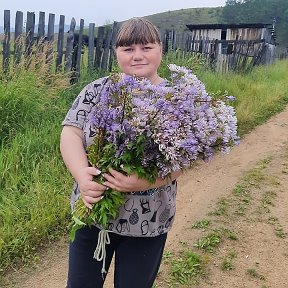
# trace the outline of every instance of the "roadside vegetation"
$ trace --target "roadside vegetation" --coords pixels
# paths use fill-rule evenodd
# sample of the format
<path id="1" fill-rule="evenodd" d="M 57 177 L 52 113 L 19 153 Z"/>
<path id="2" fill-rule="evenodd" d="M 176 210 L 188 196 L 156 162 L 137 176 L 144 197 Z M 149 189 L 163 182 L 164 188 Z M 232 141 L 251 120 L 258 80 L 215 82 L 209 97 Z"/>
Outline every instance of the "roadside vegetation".
<path id="1" fill-rule="evenodd" d="M 55 241 L 59 237 L 67 234 L 70 218 L 69 198 L 72 187 L 72 179 L 64 166 L 59 153 L 59 137 L 61 129 L 61 123 L 72 101 L 85 84 L 97 77 L 102 76 L 101 73 L 83 73 L 78 83 L 71 86 L 69 82 L 70 74 L 50 74 L 51 67 L 39 56 L 32 60 L 28 69 L 24 69 L 25 63 L 7 76 L 1 75 L 0 92 L 0 180 L 0 274 L 4 275 L 9 269 L 25 264 L 37 259 L 37 251 L 51 241 Z M 273 65 L 257 68 L 248 75 L 232 74 L 217 75 L 204 69 L 203 61 L 197 57 L 182 60 L 179 64 L 173 55 L 168 55 L 164 59 L 161 69 L 165 77 L 165 65 L 172 63 L 189 66 L 205 84 L 209 93 L 227 92 L 236 97 L 235 106 L 239 121 L 239 130 L 241 135 L 248 132 L 256 126 L 262 123 L 274 114 L 282 110 L 288 102 L 288 61 L 277 62 Z M 205 267 L 214 251 L 224 241 L 237 241 L 237 234 L 225 227 L 213 227 L 210 219 L 205 219 L 200 223 L 195 224 L 195 229 L 199 226 L 209 233 L 196 241 L 193 246 L 196 252 L 189 250 L 183 243 L 183 249 L 178 256 L 166 252 L 165 260 L 171 268 L 170 279 L 171 283 L 185 283 L 197 281 L 197 276 L 205 274 Z M 223 261 L 223 269 L 233 269 L 233 262 L 237 255 L 231 250 Z M 234 196 L 240 199 L 239 210 L 243 201 L 249 202 L 249 197 L 242 190 L 247 188 L 244 184 L 239 184 L 240 196 Z M 224 198 L 217 208 L 221 216 L 225 211 L 228 200 Z M 276 219 L 270 219 L 281 234 Z M 267 202 L 270 198 L 274 195 L 267 195 Z M 250 275 L 259 275 L 250 271 Z M 197 251 L 203 251 L 203 255 Z"/>

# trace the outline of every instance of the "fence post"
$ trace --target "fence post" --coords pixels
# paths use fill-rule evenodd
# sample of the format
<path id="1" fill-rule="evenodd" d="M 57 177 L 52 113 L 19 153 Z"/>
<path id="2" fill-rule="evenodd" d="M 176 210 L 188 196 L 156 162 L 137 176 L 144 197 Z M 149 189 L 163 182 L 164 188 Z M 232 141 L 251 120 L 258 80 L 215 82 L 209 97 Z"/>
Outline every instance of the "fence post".
<path id="1" fill-rule="evenodd" d="M 203 49 L 203 39 L 201 35 L 199 38 L 199 53 L 201 53 L 202 55 Z"/>
<path id="2" fill-rule="evenodd" d="M 38 42 L 43 42 L 45 35 L 45 12 L 39 12 L 39 18 L 38 29 L 37 42 L 40 43 Z"/>
<path id="3" fill-rule="evenodd" d="M 10 48 L 10 10 L 4 10 L 4 32 L 3 51 L 3 69 L 6 73 L 9 67 Z"/>
<path id="4" fill-rule="evenodd" d="M 78 79 L 80 75 L 81 62 L 82 50 L 83 35 L 84 25 L 84 20 L 82 19 L 80 19 L 79 40 L 77 50 L 76 68 L 76 78 Z"/>
<path id="5" fill-rule="evenodd" d="M 69 31 L 68 33 L 67 40 L 65 56 L 65 71 L 67 72 L 71 70 L 72 66 L 72 55 L 73 49 L 74 35 L 75 25 L 76 27 L 76 22 L 74 18 L 72 18 Z"/>
<path id="6" fill-rule="evenodd" d="M 37 54 L 42 54 L 44 50 L 45 32 L 45 12 L 40 12 L 39 15 L 38 31 L 37 40 Z"/>
<path id="7" fill-rule="evenodd" d="M 29 66 L 29 60 L 31 56 L 32 51 L 32 47 L 34 38 L 35 20 L 35 13 L 33 12 L 27 12 L 26 32 L 26 41 L 25 56 L 28 61 L 27 65 Z"/>
<path id="8" fill-rule="evenodd" d="M 118 32 L 118 23 L 115 21 L 114 21 L 112 29 L 112 37 L 110 45 L 109 62 L 108 69 L 111 73 L 113 67 L 113 63 L 115 58 L 114 52 L 114 48 L 116 41 L 116 36 Z"/>
<path id="9" fill-rule="evenodd" d="M 101 64 L 101 60 L 103 51 L 103 46 L 104 36 L 105 28 L 104 26 L 100 26 L 98 29 L 97 38 L 96 48 L 95 52 L 96 56 L 95 54 L 94 66 L 96 69 L 100 69 Z"/>
<path id="10" fill-rule="evenodd" d="M 15 64 L 19 64 L 21 60 L 22 49 L 23 41 L 23 36 L 22 38 L 23 30 L 23 12 L 19 11 L 16 12 L 15 25 L 14 44 L 14 62 Z"/>
<path id="11" fill-rule="evenodd" d="M 194 35 L 192 39 L 190 40 L 192 40 L 191 45 L 192 49 L 191 47 L 192 52 L 197 52 L 197 42 L 196 44 L 197 40 L 197 39 L 195 35 Z"/>
<path id="12" fill-rule="evenodd" d="M 175 52 L 177 48 L 176 45 L 176 37 L 177 39 L 176 35 L 175 30 L 172 30 L 171 33 L 171 42 L 172 50 Z"/>
<path id="13" fill-rule="evenodd" d="M 214 65 L 213 65 L 215 70 L 217 70 L 217 64 L 219 57 L 219 46 L 220 44 L 218 39 L 217 38 L 214 42 L 213 48 L 214 58 Z"/>
<path id="14" fill-rule="evenodd" d="M 88 52 L 88 68 L 91 69 L 93 68 L 94 46 L 95 38 L 94 34 L 95 28 L 95 24 L 93 23 L 89 23 L 89 35 Z"/>
<path id="15" fill-rule="evenodd" d="M 57 72 L 60 68 L 62 71 L 62 62 L 63 54 L 64 36 L 64 31 L 65 21 L 65 17 L 64 15 L 60 15 L 59 26 L 58 39 L 57 44 L 57 48 L 56 65 L 56 70 Z"/>
<path id="16" fill-rule="evenodd" d="M 164 45 L 163 49 L 164 53 L 167 53 L 169 50 L 169 45 L 170 35 L 169 30 L 165 30 L 164 39 L 163 43 Z"/>
<path id="17" fill-rule="evenodd" d="M 54 32 L 55 18 L 55 14 L 49 13 L 48 26 L 47 36 L 48 46 L 46 59 L 46 63 L 50 65 L 52 65 L 51 64 L 53 57 L 53 50 Z"/>
<path id="18" fill-rule="evenodd" d="M 101 65 L 101 70 L 106 71 L 108 70 L 108 66 L 109 52 L 111 43 L 112 35 L 112 29 L 107 29 L 107 30 L 104 43 L 104 48 L 102 60 Z"/>

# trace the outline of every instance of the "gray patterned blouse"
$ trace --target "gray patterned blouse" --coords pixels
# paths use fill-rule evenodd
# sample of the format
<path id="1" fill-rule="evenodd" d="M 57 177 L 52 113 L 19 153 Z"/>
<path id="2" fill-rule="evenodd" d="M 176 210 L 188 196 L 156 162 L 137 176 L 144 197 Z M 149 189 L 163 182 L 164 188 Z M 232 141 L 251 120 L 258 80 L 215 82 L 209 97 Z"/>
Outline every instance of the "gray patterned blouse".
<path id="1" fill-rule="evenodd" d="M 120 209 L 119 214 L 117 219 L 109 221 L 108 230 L 121 235 L 139 237 L 152 237 L 168 232 L 172 225 L 175 214 L 177 183 L 174 181 L 166 185 L 145 191 L 138 192 L 126 193 L 126 200 L 124 205 Z M 87 147 L 92 144 L 95 133 L 87 120 L 87 116 L 91 110 L 99 100 L 99 95 L 101 90 L 109 81 L 109 77 L 105 77 L 96 80 L 85 86 L 73 103 L 64 120 L 62 125 L 68 125 L 77 127 L 83 130 L 83 146 Z M 73 210 L 74 204 L 80 194 L 77 183 L 75 181 L 73 192 L 71 196 L 71 207 Z M 102 228 L 96 224 L 97 227 Z"/>

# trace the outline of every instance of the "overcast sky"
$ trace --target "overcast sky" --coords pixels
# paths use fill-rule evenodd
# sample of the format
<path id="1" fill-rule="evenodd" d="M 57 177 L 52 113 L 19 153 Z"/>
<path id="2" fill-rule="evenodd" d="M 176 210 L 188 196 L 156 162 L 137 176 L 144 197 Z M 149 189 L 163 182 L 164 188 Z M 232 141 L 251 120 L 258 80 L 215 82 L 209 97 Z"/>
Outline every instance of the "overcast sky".
<path id="1" fill-rule="evenodd" d="M 102 0 L 98 1 L 94 0 L 43 0 L 0 0 L 0 26 L 3 26 L 3 18 L 4 10 L 11 10 L 11 26 L 14 26 L 14 18 L 17 11 L 22 11 L 24 14 L 24 18 L 26 18 L 26 11 L 35 12 L 36 16 L 36 21 L 38 24 L 38 15 L 39 11 L 50 13 L 54 13 L 56 17 L 56 23 L 59 24 L 59 15 L 64 15 L 66 24 L 69 24 L 73 16 L 75 18 L 78 26 L 81 17 L 85 22 L 85 27 L 89 23 L 94 23 L 98 26 L 116 21 L 121 21 L 126 20 L 132 17 L 143 16 L 169 11 L 189 8 L 204 7 L 215 7 L 224 6 L 226 1 L 224 0 L 143 0 L 139 1 L 127 0 Z"/>

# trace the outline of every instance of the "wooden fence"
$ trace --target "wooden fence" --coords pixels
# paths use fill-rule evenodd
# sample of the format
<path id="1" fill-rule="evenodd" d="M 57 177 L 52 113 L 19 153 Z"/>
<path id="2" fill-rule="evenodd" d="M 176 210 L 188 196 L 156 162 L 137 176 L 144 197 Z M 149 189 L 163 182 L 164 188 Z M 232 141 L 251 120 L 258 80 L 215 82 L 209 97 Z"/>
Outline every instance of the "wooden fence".
<path id="1" fill-rule="evenodd" d="M 24 21 L 23 12 L 17 11 L 15 21 L 15 26 L 14 39 L 10 40 L 13 33 L 11 33 L 10 10 L 4 10 L 4 19 L 3 60 L 2 66 L 4 71 L 8 69 L 11 64 L 17 64 L 24 58 L 28 59 L 35 51 L 35 45 L 46 45 L 47 62 L 55 61 L 55 71 L 73 71 L 73 79 L 77 80 L 81 70 L 84 66 L 88 69 L 93 69 L 107 71 L 111 71 L 114 59 L 113 47 L 115 43 L 116 34 L 119 27 L 118 23 L 114 21 L 113 25 L 101 26 L 97 28 L 97 34 L 94 23 L 89 23 L 88 34 L 84 32 L 84 20 L 81 19 L 76 32 L 76 20 L 72 18 L 68 32 L 64 33 L 65 21 L 65 16 L 60 14 L 59 27 L 58 33 L 54 33 L 55 27 L 55 15 L 51 13 L 48 16 L 48 22 L 47 31 L 45 31 L 45 12 L 39 12 L 39 16 L 38 25 L 35 24 L 36 21 L 34 12 L 27 12 L 25 31 L 24 30 Z M 229 70 L 238 71 L 248 70 L 257 65 L 273 63 L 275 56 L 275 47 L 271 47 L 271 45 L 262 40 L 256 41 L 247 41 L 240 39 L 232 41 L 217 40 L 205 38 L 194 39 L 189 32 L 178 33 L 168 30 L 161 33 L 163 52 L 180 50 L 183 52 L 181 57 L 185 57 L 185 53 L 194 54 L 200 54 L 206 59 L 211 68 L 221 72 Z M 87 53 L 83 53 L 83 46 L 86 46 Z"/>
<path id="2" fill-rule="evenodd" d="M 60 14 L 59 27 L 58 33 L 54 34 L 55 26 L 55 15 L 50 13 L 48 17 L 48 28 L 45 34 L 45 12 L 39 12 L 38 30 L 36 33 L 35 12 L 27 12 L 26 25 L 26 32 L 24 29 L 23 12 L 17 11 L 15 21 L 14 41 L 11 41 L 11 35 L 10 10 L 4 10 L 4 28 L 3 51 L 3 69 L 6 71 L 11 63 L 16 64 L 21 61 L 22 57 L 29 58 L 35 49 L 35 45 L 42 45 L 51 46 L 46 51 L 47 55 L 47 62 L 55 60 L 55 67 L 56 71 L 62 70 L 67 71 L 74 71 L 76 79 L 80 75 L 81 63 L 86 61 L 88 69 L 95 69 L 107 71 L 111 69 L 114 57 L 112 48 L 115 41 L 115 37 L 118 27 L 118 23 L 114 21 L 113 25 L 98 27 L 97 36 L 95 38 L 95 24 L 90 22 L 89 26 L 88 35 L 84 35 L 84 19 L 80 20 L 79 30 L 76 31 L 76 20 L 72 18 L 69 30 L 66 34 L 64 31 L 65 23 L 65 16 Z M 83 62 L 83 47 L 87 46 L 87 59 Z"/>

